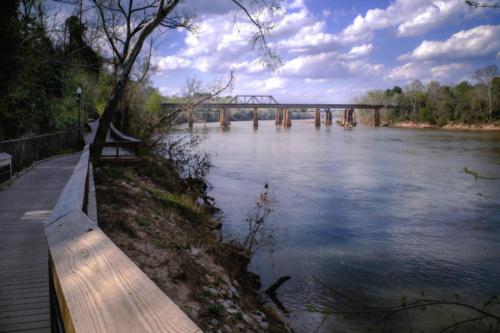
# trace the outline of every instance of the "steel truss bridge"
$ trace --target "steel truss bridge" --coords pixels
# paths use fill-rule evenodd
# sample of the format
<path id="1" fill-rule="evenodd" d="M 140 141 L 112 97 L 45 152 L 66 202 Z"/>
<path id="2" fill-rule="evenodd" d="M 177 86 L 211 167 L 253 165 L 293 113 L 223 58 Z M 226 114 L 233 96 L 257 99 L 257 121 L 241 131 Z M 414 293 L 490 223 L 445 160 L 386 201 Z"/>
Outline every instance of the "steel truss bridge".
<path id="1" fill-rule="evenodd" d="M 219 120 L 221 126 L 226 127 L 230 124 L 230 111 L 236 109 L 253 109 L 253 121 L 254 127 L 258 127 L 258 109 L 276 109 L 276 115 L 275 117 L 277 125 L 291 126 L 291 117 L 288 113 L 295 112 L 306 112 L 315 111 L 315 122 L 316 126 L 320 126 L 321 122 L 321 113 L 325 113 L 324 120 L 324 125 L 332 125 L 332 110 L 344 110 L 344 114 L 342 122 L 344 126 L 351 125 L 356 123 L 354 112 L 355 109 L 362 109 L 373 110 L 373 117 L 372 122 L 373 126 L 379 126 L 380 122 L 380 109 L 385 108 L 392 108 L 392 106 L 379 104 L 343 104 L 321 103 L 279 103 L 272 95 L 236 95 L 228 102 L 224 102 L 210 101 L 194 103 L 162 103 L 162 109 L 167 110 L 172 109 L 186 111 L 187 115 L 186 119 L 191 127 L 194 121 L 193 111 L 210 111 L 215 110 L 219 112 Z"/>
<path id="2" fill-rule="evenodd" d="M 322 103 L 279 103 L 272 95 L 237 95 L 228 102 L 219 102 L 209 101 L 201 103 L 162 103 L 162 107 L 165 109 L 219 109 L 227 108 L 232 109 L 252 109 L 256 108 L 261 109 L 287 109 L 294 112 L 307 112 L 313 109 L 318 109 L 322 112 L 334 109 L 372 109 L 372 110 L 392 107 L 380 104 L 344 104 Z"/>

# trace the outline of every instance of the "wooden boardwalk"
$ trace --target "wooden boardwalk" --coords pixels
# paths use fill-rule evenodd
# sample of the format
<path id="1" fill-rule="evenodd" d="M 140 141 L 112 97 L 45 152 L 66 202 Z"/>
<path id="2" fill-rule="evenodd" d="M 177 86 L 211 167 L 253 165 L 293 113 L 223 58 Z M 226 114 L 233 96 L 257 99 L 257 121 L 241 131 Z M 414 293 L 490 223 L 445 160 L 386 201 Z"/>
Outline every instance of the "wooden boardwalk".
<path id="1" fill-rule="evenodd" d="M 69 156 L 59 157 L 39 164 L 17 179 L 6 189 L 0 191 L 0 332 L 50 332 L 49 282 L 47 241 L 44 234 L 43 227 L 61 192 L 72 173 L 80 155 L 75 154 Z"/>

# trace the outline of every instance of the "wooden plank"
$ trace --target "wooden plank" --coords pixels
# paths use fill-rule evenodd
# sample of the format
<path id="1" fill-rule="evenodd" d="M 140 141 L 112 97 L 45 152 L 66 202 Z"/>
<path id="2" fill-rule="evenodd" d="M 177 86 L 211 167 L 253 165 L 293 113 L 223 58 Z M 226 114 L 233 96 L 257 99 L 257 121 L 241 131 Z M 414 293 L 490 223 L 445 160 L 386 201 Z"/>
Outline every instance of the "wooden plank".
<path id="1" fill-rule="evenodd" d="M 0 320 L 6 318 L 16 318 L 26 316 L 45 315 L 49 316 L 49 307 L 33 307 L 35 308 L 30 308 L 5 311 L 0 312 Z"/>
<path id="2" fill-rule="evenodd" d="M 15 311 L 22 311 L 34 309 L 46 309 L 48 314 L 49 312 L 50 314 L 49 305 L 49 301 L 45 299 L 31 302 L 16 304 L 14 304 L 2 305 L 1 309 L 2 313 L 7 313 Z"/>
<path id="3" fill-rule="evenodd" d="M 19 332 L 23 332 L 27 330 L 34 330 L 36 329 L 41 331 L 50 332 L 50 320 L 43 320 L 45 321 L 26 322 L 22 322 L 3 325 L 2 326 L 2 333 Z M 45 329 L 46 330 L 41 330 L 41 329 Z"/>
<path id="4" fill-rule="evenodd" d="M 36 322 L 45 321 L 49 321 L 51 316 L 47 313 L 40 313 L 36 314 L 32 313 L 26 313 L 23 315 L 4 317 L 0 317 L 0 327 L 11 324 L 21 323 Z"/>
<path id="5" fill-rule="evenodd" d="M 49 221 L 54 221 L 68 213 L 73 209 L 77 209 L 81 210 L 83 206 L 85 194 L 85 186 L 88 172 L 89 150 L 88 144 L 84 149 L 70 179 L 64 188 L 50 216 Z"/>
<path id="6" fill-rule="evenodd" d="M 45 229 L 51 256 L 51 268 L 56 292 L 66 331 L 79 333 L 106 332 L 148 332 L 193 333 L 202 331 L 131 261 L 82 211 L 74 210 L 57 221 L 47 225 Z"/>

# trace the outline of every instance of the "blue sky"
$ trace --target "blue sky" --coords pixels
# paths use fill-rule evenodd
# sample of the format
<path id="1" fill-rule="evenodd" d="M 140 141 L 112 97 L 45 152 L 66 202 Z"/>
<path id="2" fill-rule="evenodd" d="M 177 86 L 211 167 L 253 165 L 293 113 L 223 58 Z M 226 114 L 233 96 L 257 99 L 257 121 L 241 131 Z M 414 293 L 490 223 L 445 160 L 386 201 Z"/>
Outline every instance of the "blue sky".
<path id="1" fill-rule="evenodd" d="M 282 102 L 314 101 L 347 103 L 369 90 L 405 85 L 416 78 L 424 81 L 437 80 L 443 83 L 455 83 L 465 79 L 472 80 L 472 74 L 476 69 L 489 64 L 500 66 L 500 9 L 476 9 L 468 7 L 463 0 L 397 0 L 389 1 L 291 0 L 281 2 L 281 8 L 273 13 L 264 9 L 255 13 L 260 19 L 274 23 L 275 28 L 270 32 L 269 42 L 282 58 L 282 65 L 274 72 L 259 63 L 259 53 L 251 47 L 249 40 L 255 31 L 252 26 L 230 0 L 196 0 L 183 5 L 178 9 L 196 12 L 197 32 L 171 31 L 163 34 L 154 55 L 156 70 L 151 82 L 165 95 L 181 94 L 181 87 L 188 76 L 195 77 L 208 85 L 216 81 L 223 81 L 233 70 L 236 80 L 231 94 L 271 94 Z"/>

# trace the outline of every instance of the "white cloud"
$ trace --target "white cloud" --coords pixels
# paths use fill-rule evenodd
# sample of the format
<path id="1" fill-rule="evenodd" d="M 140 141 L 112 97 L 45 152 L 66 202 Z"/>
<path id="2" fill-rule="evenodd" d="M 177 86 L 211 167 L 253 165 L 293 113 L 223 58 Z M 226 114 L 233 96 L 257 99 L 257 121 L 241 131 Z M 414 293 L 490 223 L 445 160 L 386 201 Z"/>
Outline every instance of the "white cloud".
<path id="1" fill-rule="evenodd" d="M 360 57 L 365 56 L 371 53 L 372 49 L 373 49 L 373 45 L 371 43 L 369 44 L 365 44 L 357 46 L 352 47 L 348 54 L 348 57 L 352 58 L 356 58 Z"/>
<path id="2" fill-rule="evenodd" d="M 463 63 L 458 63 L 438 64 L 431 62 L 408 62 L 400 66 L 395 67 L 385 76 L 385 80 L 408 82 L 417 79 L 423 81 L 438 80 L 444 82 L 454 82 L 467 75 L 468 71 L 470 71 L 470 65 Z"/>
<path id="3" fill-rule="evenodd" d="M 459 31 L 446 40 L 442 41 L 429 41 L 425 40 L 416 48 L 412 52 L 403 55 L 398 58 L 401 60 L 410 60 L 451 59 L 458 59 L 469 58 L 493 54 L 500 49 L 500 25 L 493 26 L 491 25 L 482 25 L 471 29 Z"/>
<path id="4" fill-rule="evenodd" d="M 424 71 L 423 71 L 422 67 L 415 63 L 410 62 L 400 66 L 398 66 L 392 69 L 390 73 L 384 78 L 387 80 L 405 80 L 405 81 L 414 79 L 421 78 Z"/>
<path id="5" fill-rule="evenodd" d="M 443 65 L 436 66 L 431 68 L 430 72 L 431 72 L 433 78 L 438 79 L 446 79 L 450 77 L 451 76 L 455 76 L 456 73 L 461 71 L 466 68 L 467 68 L 467 65 L 462 63 L 452 63 Z"/>
<path id="6" fill-rule="evenodd" d="M 342 40 L 348 42 L 354 42 L 371 38 L 376 30 L 395 28 L 398 36 L 413 36 L 421 34 L 433 29 L 450 21 L 474 15 L 474 12 L 461 0 L 396 0 L 384 9 L 377 8 L 368 10 L 364 15 L 358 15 L 349 26 L 344 29 L 341 34 Z"/>
<path id="7" fill-rule="evenodd" d="M 411 14 L 410 18 L 398 25 L 398 34 L 401 36 L 407 36 L 418 35 L 423 32 L 428 31 L 454 18 L 458 18 L 462 14 L 469 13 L 470 9 L 466 6 L 462 0 L 456 0 L 446 1 L 441 0 L 437 1 L 434 1 L 426 6 L 423 6 L 417 9 L 417 11 Z"/>
<path id="8" fill-rule="evenodd" d="M 312 55 L 304 55 L 298 56 L 285 62 L 279 71 L 280 75 L 287 77 L 297 77 L 313 79 L 332 78 L 344 77 L 356 75 L 366 76 L 379 74 L 383 69 L 383 64 L 371 64 L 364 60 L 347 60 L 349 55 L 331 51 L 333 52 L 324 52 Z"/>
<path id="9" fill-rule="evenodd" d="M 236 89 L 241 92 L 249 91 L 263 93 L 269 92 L 284 91 L 286 87 L 287 81 L 286 79 L 276 76 L 274 76 L 267 79 L 263 79 L 261 80 L 257 79 L 253 79 L 250 77 L 245 77 L 241 80 L 237 80 L 236 85 Z"/>
<path id="10" fill-rule="evenodd" d="M 171 56 L 159 57 L 155 59 L 154 60 L 157 70 L 161 72 L 166 71 L 172 71 L 178 69 L 185 68 L 191 65 L 191 60 L 173 55 L 169 55 Z"/>

